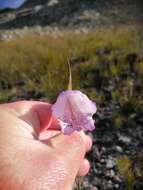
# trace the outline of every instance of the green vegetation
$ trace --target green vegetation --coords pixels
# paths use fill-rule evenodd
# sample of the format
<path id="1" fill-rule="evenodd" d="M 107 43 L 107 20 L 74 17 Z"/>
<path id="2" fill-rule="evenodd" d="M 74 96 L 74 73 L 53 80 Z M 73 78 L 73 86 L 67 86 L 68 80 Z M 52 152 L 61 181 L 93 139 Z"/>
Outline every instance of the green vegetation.
<path id="1" fill-rule="evenodd" d="M 72 189 L 77 190 L 82 190 L 84 187 L 83 178 L 81 177 L 76 177 L 75 184 L 74 183 L 74 188 Z"/>
<path id="2" fill-rule="evenodd" d="M 134 189 L 135 179 L 133 174 L 131 170 L 131 162 L 129 158 L 125 156 L 117 159 L 117 166 L 121 175 L 125 178 L 126 190 L 132 190 Z"/>
<path id="3" fill-rule="evenodd" d="M 136 61 L 141 54 L 137 31 L 131 27 L 124 28 L 112 29 L 109 30 L 105 29 L 89 34 L 68 34 L 61 37 L 41 36 L 43 37 L 35 36 L 29 36 L 22 39 L 18 39 L 7 42 L 0 42 L 0 85 L 1 89 L 0 96 L 0 102 L 3 102 L 25 98 L 30 99 L 30 98 L 37 99 L 44 98 L 51 101 L 55 99 L 56 95 L 61 91 L 67 88 L 68 80 L 68 71 L 67 58 L 69 58 L 71 63 L 73 78 L 73 85 L 74 89 L 80 89 L 88 94 L 92 99 L 96 99 L 98 104 L 102 105 L 106 98 L 101 91 L 101 87 L 108 85 L 112 78 L 116 85 L 116 89 L 112 91 L 112 99 L 123 105 L 125 104 L 129 96 L 138 95 L 137 90 L 134 90 L 134 79 L 121 75 L 132 70 L 137 73 L 143 83 L 143 60 Z M 117 78 L 123 78 L 122 82 Z"/>
<path id="4" fill-rule="evenodd" d="M 116 128 L 117 129 L 121 128 L 123 124 L 123 121 L 121 120 L 123 120 L 121 116 L 118 112 L 114 112 L 112 115 L 112 119 L 114 123 L 114 125 Z"/>

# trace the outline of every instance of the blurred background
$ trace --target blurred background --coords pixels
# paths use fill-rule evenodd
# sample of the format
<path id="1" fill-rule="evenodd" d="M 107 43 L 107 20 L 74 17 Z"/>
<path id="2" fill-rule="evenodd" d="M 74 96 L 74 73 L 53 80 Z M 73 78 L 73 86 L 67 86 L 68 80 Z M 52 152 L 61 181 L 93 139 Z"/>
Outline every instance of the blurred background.
<path id="1" fill-rule="evenodd" d="M 29 100 L 38 100 L 54 102 L 58 94 L 63 90 L 67 90 L 68 78 L 68 70 L 67 59 L 70 60 L 73 78 L 73 85 L 74 89 L 78 89 L 85 93 L 93 100 L 97 103 L 98 110 L 95 116 L 96 129 L 91 135 L 94 141 L 92 150 L 87 156 L 91 164 L 91 168 L 90 172 L 86 177 L 77 179 L 74 190 L 95 190 L 95 186 L 100 190 L 143 190 L 143 84 L 143 34 L 142 30 L 143 12 L 143 0 L 40 0 L 0 0 L 0 103 L 9 102 L 26 99 Z"/>

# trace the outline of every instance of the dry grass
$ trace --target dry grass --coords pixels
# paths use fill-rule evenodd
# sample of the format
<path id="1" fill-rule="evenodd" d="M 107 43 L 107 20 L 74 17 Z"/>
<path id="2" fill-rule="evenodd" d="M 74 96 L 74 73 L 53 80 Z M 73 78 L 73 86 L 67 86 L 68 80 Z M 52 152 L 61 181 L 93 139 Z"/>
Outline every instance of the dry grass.
<path id="1" fill-rule="evenodd" d="M 118 158 L 117 161 L 117 166 L 119 171 L 121 175 L 125 178 L 126 190 L 132 190 L 134 189 L 135 179 L 131 169 L 131 162 L 129 158 L 125 156 L 124 157 Z"/>
<path id="2" fill-rule="evenodd" d="M 0 42 L 0 86 L 4 90 L 0 92 L 0 102 L 8 101 L 11 96 L 17 96 L 21 91 L 26 93 L 35 92 L 42 94 L 42 96 L 47 98 L 52 101 L 60 91 L 67 88 L 68 78 L 67 56 L 70 59 L 72 67 L 73 83 L 74 88 L 78 89 L 82 89 L 91 96 L 101 103 L 104 101 L 104 97 L 95 91 L 89 90 L 91 86 L 96 86 L 95 75 L 97 71 L 103 78 L 109 77 L 115 77 L 128 68 L 128 64 L 126 64 L 125 59 L 126 55 L 130 53 L 138 53 L 140 52 L 137 33 L 135 29 L 131 27 L 124 28 L 121 28 L 109 30 L 102 30 L 88 34 L 70 34 L 60 37 L 55 38 L 50 36 L 45 36 L 41 37 L 37 36 L 29 36 L 22 39 L 18 39 L 8 42 Z M 118 65 L 114 65 L 115 59 L 118 59 Z M 143 73 L 139 69 L 140 75 L 143 75 Z M 110 66 L 109 72 L 108 70 L 108 62 Z M 142 68 L 142 63 L 140 63 L 140 68 Z M 116 99 L 118 96 L 116 93 Z"/>

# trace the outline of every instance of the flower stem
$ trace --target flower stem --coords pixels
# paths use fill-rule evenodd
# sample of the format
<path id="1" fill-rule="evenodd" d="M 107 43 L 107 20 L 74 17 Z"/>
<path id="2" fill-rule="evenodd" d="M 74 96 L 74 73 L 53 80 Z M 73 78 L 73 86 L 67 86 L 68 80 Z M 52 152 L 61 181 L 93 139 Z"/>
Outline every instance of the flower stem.
<path id="1" fill-rule="evenodd" d="M 67 59 L 69 70 L 69 77 L 68 90 L 72 90 L 72 78 L 71 67 L 70 62 L 68 57 Z"/>

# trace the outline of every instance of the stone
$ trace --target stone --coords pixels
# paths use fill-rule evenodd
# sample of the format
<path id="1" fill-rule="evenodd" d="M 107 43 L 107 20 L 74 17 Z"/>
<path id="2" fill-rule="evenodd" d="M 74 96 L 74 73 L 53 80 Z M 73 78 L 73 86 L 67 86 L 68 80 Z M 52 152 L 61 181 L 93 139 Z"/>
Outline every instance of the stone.
<path id="1" fill-rule="evenodd" d="M 131 138 L 127 136 L 120 135 L 119 137 L 119 141 L 120 141 L 126 144 L 130 144 L 131 142 Z"/>
<path id="2" fill-rule="evenodd" d="M 114 188 L 115 187 L 117 190 L 119 188 L 119 184 L 115 184 Z"/>
<path id="3" fill-rule="evenodd" d="M 118 146 L 117 147 L 116 145 L 115 150 L 121 153 L 123 152 L 123 151 L 122 147 Z"/>
<path id="4" fill-rule="evenodd" d="M 51 0 L 48 2 L 48 6 L 53 6 L 59 3 L 58 0 Z"/>
<path id="5" fill-rule="evenodd" d="M 110 170 L 108 171 L 107 171 L 105 175 L 107 176 L 105 177 L 114 178 L 115 174 L 114 170 Z"/>
<path id="6" fill-rule="evenodd" d="M 107 182 L 106 189 L 112 189 L 113 187 L 112 181 L 110 180 Z"/>
<path id="7" fill-rule="evenodd" d="M 102 158 L 100 161 L 100 163 L 104 164 L 105 163 L 105 159 Z"/>
<path id="8" fill-rule="evenodd" d="M 108 161 L 107 159 L 106 165 L 107 169 L 112 169 L 116 164 L 114 163 L 116 162 L 110 159 Z"/>
<path id="9" fill-rule="evenodd" d="M 115 175 L 115 174 L 114 170 L 110 170 L 110 176 L 112 179 Z"/>
<path id="10" fill-rule="evenodd" d="M 40 11 L 43 7 L 42 5 L 36 5 L 34 8 L 34 12 L 36 13 Z"/>
<path id="11" fill-rule="evenodd" d="M 122 179 L 121 181 L 120 177 L 116 175 L 114 178 L 114 179 L 117 183 L 121 183 Z"/>

